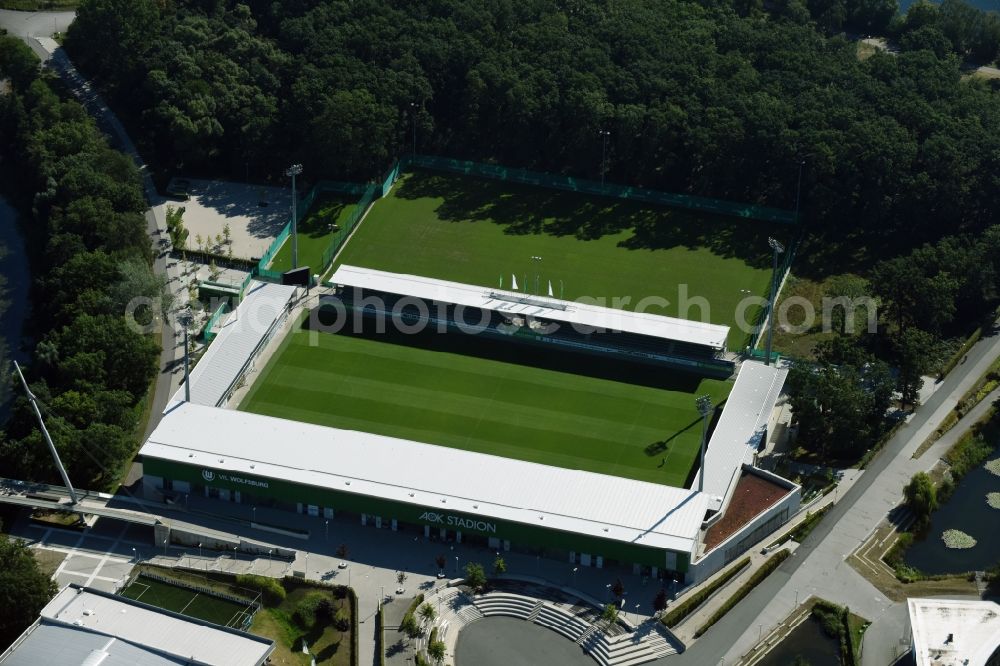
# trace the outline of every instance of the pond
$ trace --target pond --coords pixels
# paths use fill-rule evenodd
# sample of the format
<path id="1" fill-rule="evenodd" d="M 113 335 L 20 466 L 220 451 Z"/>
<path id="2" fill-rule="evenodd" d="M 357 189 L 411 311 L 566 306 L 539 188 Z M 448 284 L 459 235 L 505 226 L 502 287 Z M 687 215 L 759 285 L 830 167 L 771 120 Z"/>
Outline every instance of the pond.
<path id="1" fill-rule="evenodd" d="M 22 327 L 28 312 L 28 296 L 30 284 L 30 278 L 24 242 L 17 225 L 17 212 L 0 196 L 0 370 L 6 371 L 11 359 L 24 360 L 19 352 Z M 0 425 L 6 419 L 9 396 L 6 382 L 0 382 Z"/>
<path id="2" fill-rule="evenodd" d="M 930 526 L 923 537 L 916 539 L 905 555 L 905 563 L 931 575 L 984 570 L 996 564 L 1000 558 L 1000 530 L 996 529 L 1000 521 L 1000 510 L 991 508 L 986 501 L 987 492 L 1000 492 L 1000 478 L 980 465 L 970 471 L 960 480 L 951 499 L 932 514 Z M 956 529 L 966 533 L 976 539 L 977 544 L 969 549 L 946 549 L 941 535 L 947 529 Z M 988 459 L 994 459 L 1000 456 L 1000 449 L 996 449 Z"/>
<path id="3" fill-rule="evenodd" d="M 811 617 L 800 624 L 796 628 L 759 662 L 759 666 L 789 666 L 795 663 L 796 657 L 801 657 L 800 663 L 806 663 L 812 666 L 840 666 L 839 647 L 838 641 L 828 636 L 823 630 L 819 621 Z"/>

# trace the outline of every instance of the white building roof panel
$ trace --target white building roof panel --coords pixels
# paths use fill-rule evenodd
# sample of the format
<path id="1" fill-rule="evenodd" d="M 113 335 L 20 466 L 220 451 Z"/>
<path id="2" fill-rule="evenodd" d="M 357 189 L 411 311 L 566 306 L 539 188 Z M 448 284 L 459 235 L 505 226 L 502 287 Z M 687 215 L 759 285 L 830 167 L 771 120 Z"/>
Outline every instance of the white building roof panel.
<path id="1" fill-rule="evenodd" d="M 1000 656 L 1000 605 L 991 601 L 911 598 L 907 601 L 911 628 L 913 657 L 917 666 L 985 666 L 993 662 L 989 659 L 995 655 Z"/>
<path id="2" fill-rule="evenodd" d="M 264 340 L 274 322 L 280 315 L 294 295 L 296 287 L 258 282 L 253 282 L 236 311 L 232 313 L 190 374 L 190 400 L 198 404 L 215 406 L 224 400 L 243 367 L 259 344 Z M 171 401 L 178 401 L 184 399 L 184 387 L 182 385 Z"/>
<path id="3" fill-rule="evenodd" d="M 419 299 L 506 313 L 515 316 L 538 318 L 571 326 L 579 330 L 605 329 L 700 345 L 716 349 L 724 349 L 730 327 L 577 302 L 488 288 L 418 276 L 386 272 L 372 269 L 341 265 L 329 280 L 334 284 L 415 297 Z"/>
<path id="4" fill-rule="evenodd" d="M 355 431 L 337 429 L 271 417 L 186 403 L 172 405 L 140 451 L 140 455 L 253 477 L 282 480 L 427 507 L 431 507 L 663 549 L 692 553 L 706 509 L 707 497 L 695 491 L 578 470 L 572 470 Z"/>
<path id="5" fill-rule="evenodd" d="M 270 640 L 148 607 L 123 598 L 95 592 L 72 584 L 62 589 L 41 611 L 39 621 L 42 626 L 49 624 L 72 628 L 78 632 L 105 636 L 106 647 L 113 647 L 115 641 L 122 641 L 160 654 L 185 659 L 186 663 L 211 664 L 218 666 L 242 666 L 262 664 L 274 648 Z M 146 654 L 140 663 L 168 663 L 167 660 L 155 661 L 152 654 Z"/>
<path id="6" fill-rule="evenodd" d="M 705 473 L 704 492 L 712 497 L 710 507 L 715 510 L 719 509 L 742 465 L 751 463 L 787 375 L 787 370 L 754 361 L 744 361 L 711 437 L 706 451 L 705 470 L 699 470 L 692 484 L 692 488 L 698 488 L 701 474 Z"/>

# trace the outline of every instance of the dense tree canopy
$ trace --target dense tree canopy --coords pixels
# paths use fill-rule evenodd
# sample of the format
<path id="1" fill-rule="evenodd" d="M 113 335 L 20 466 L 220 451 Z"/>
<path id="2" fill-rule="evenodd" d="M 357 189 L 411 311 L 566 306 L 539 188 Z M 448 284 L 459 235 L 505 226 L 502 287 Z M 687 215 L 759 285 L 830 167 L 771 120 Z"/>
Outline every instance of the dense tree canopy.
<path id="1" fill-rule="evenodd" d="M 0 533 L 0 601 L 3 605 L 3 611 L 0 615 L 0 644 L 9 645 L 37 618 L 40 611 L 56 592 L 55 582 L 38 568 L 36 561 L 26 543 L 10 538 L 7 534 Z"/>
<path id="2" fill-rule="evenodd" d="M 395 156 L 412 149 L 414 123 L 417 151 L 597 177 L 603 129 L 609 130 L 608 176 L 611 180 L 794 208 L 799 165 L 803 165 L 803 208 L 814 232 L 831 240 L 822 246 L 832 252 L 849 240 L 859 262 L 885 247 L 909 247 L 950 233 L 986 227 L 1000 205 L 1000 95 L 986 81 L 962 80 L 958 53 L 981 48 L 965 27 L 971 17 L 959 0 L 948 0 L 939 8 L 915 7 L 897 29 L 903 35 L 934 29 L 944 42 L 914 38 L 905 52 L 858 59 L 855 43 L 829 34 L 845 28 L 882 30 L 896 10 L 895 0 L 787 0 L 775 3 L 678 0 L 634 0 L 606 5 L 595 0 L 440 0 L 400 4 L 368 0 L 247 1 L 84 0 L 66 43 L 77 63 L 102 83 L 117 106 L 150 136 L 151 152 L 162 166 L 276 176 L 289 161 L 301 161 L 314 177 L 368 179 L 382 172 Z"/>
<path id="3" fill-rule="evenodd" d="M 135 165 L 125 156 L 109 147 L 91 119 L 78 103 L 61 98 L 52 82 L 17 59 L 0 62 L 0 76 L 12 73 L 13 94 L 0 97 L 0 154 L 12 156 L 2 164 L 19 204 L 30 211 L 26 237 L 35 257 L 34 308 L 30 325 L 37 344 L 28 374 L 33 390 L 42 402 L 51 434 L 72 477 L 83 487 L 113 487 L 137 445 L 134 432 L 141 402 L 157 369 L 158 343 L 130 326 L 129 302 L 135 297 L 158 298 L 164 291 L 163 281 L 152 274 L 150 246 L 142 213 L 146 207 Z M 20 391 L 4 433 L 0 431 L 0 472 L 7 477 L 57 481 L 58 477 L 32 413 Z M 16 39 L 0 36 L 0 53 L 19 52 Z"/>

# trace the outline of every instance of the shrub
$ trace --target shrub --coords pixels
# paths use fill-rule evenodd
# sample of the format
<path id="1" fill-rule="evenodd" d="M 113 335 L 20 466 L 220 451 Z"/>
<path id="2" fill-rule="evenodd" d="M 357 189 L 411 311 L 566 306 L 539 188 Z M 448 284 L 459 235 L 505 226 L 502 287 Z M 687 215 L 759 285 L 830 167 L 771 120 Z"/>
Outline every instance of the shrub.
<path id="1" fill-rule="evenodd" d="M 790 538 L 800 543 L 809 535 L 818 524 L 823 517 L 829 510 L 832 505 L 829 504 L 824 507 L 815 513 L 807 512 L 806 518 L 789 534 Z"/>
<path id="2" fill-rule="evenodd" d="M 412 638 L 422 635 L 422 630 L 415 616 L 416 610 L 423 602 L 424 598 L 424 594 L 418 594 L 411 603 L 403 617 L 400 627 L 405 632 Z"/>
<path id="3" fill-rule="evenodd" d="M 308 629 L 315 625 L 317 617 L 321 615 L 320 608 L 324 601 L 328 604 L 330 603 L 327 595 L 319 591 L 315 591 L 309 593 L 298 602 L 293 613 L 293 620 L 301 627 Z"/>
<path id="4" fill-rule="evenodd" d="M 756 571 L 750 577 L 732 596 L 723 603 L 695 633 L 694 637 L 699 638 L 713 625 L 717 622 L 740 601 L 746 596 L 790 555 L 790 550 L 780 550 L 773 555 Z"/>
<path id="5" fill-rule="evenodd" d="M 714 581 L 698 590 L 684 601 L 662 616 L 661 621 L 668 627 L 674 627 L 695 610 L 715 592 L 723 586 L 750 564 L 750 558 L 744 558 Z"/>
<path id="6" fill-rule="evenodd" d="M 286 591 L 278 580 L 262 576 L 250 574 L 241 574 L 236 577 L 237 584 L 260 592 L 262 601 L 265 606 L 275 607 L 281 604 L 286 598 Z"/>
<path id="7" fill-rule="evenodd" d="M 351 621 L 351 616 L 349 611 L 345 608 L 342 607 L 337 609 L 333 617 L 333 624 L 339 631 L 343 632 L 350 629 Z"/>

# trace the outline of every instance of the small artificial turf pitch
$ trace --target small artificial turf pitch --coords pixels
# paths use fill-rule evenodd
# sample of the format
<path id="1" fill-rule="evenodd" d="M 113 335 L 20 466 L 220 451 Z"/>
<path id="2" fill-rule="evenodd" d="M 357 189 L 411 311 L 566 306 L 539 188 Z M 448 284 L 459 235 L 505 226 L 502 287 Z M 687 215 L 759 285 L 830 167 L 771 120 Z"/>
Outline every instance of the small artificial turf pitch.
<path id="1" fill-rule="evenodd" d="M 323 254 L 330 245 L 335 236 L 346 233 L 345 223 L 356 207 L 357 201 L 345 195 L 332 193 L 319 195 L 304 218 L 298 221 L 298 244 L 299 266 L 309 266 L 313 273 L 318 273 L 325 268 L 322 264 Z M 281 247 L 272 260 L 270 270 L 282 272 L 292 269 L 292 244 L 290 236 Z M 340 228 L 336 231 L 332 231 L 332 224 Z"/>
<path id="2" fill-rule="evenodd" d="M 717 406 L 728 394 L 732 382 L 701 378 L 674 371 L 573 354 L 555 354 L 550 350 L 463 335 L 386 333 L 378 336 L 308 331 L 301 325 L 289 333 L 239 407 L 245 411 L 345 429 L 356 430 L 568 468 L 585 470 L 675 486 L 685 486 L 699 449 L 701 426 L 694 396 L 708 394 Z"/>
<path id="3" fill-rule="evenodd" d="M 728 347 L 737 352 L 749 342 L 748 333 L 737 328 L 737 302 L 750 294 L 767 298 L 771 269 L 771 251 L 766 241 L 769 235 L 790 246 L 795 227 L 744 219 L 717 216 L 524 185 L 435 172 L 417 171 L 402 176 L 388 196 L 376 202 L 338 258 L 337 263 L 492 287 L 511 288 L 514 275 L 522 291 L 547 293 L 550 280 L 555 297 L 605 299 L 602 304 L 634 310 L 645 297 L 660 297 L 670 302 L 643 309 L 653 313 L 731 326 Z M 709 307 L 680 308 L 682 284 L 689 298 L 704 297 Z M 744 316 L 753 323 L 759 307 L 751 305 Z M 614 298 L 631 299 L 615 305 Z"/>
<path id="4" fill-rule="evenodd" d="M 249 607 L 187 588 L 166 583 L 140 575 L 120 594 L 124 597 L 142 602 L 153 606 L 224 626 L 240 628 L 248 615 Z"/>

